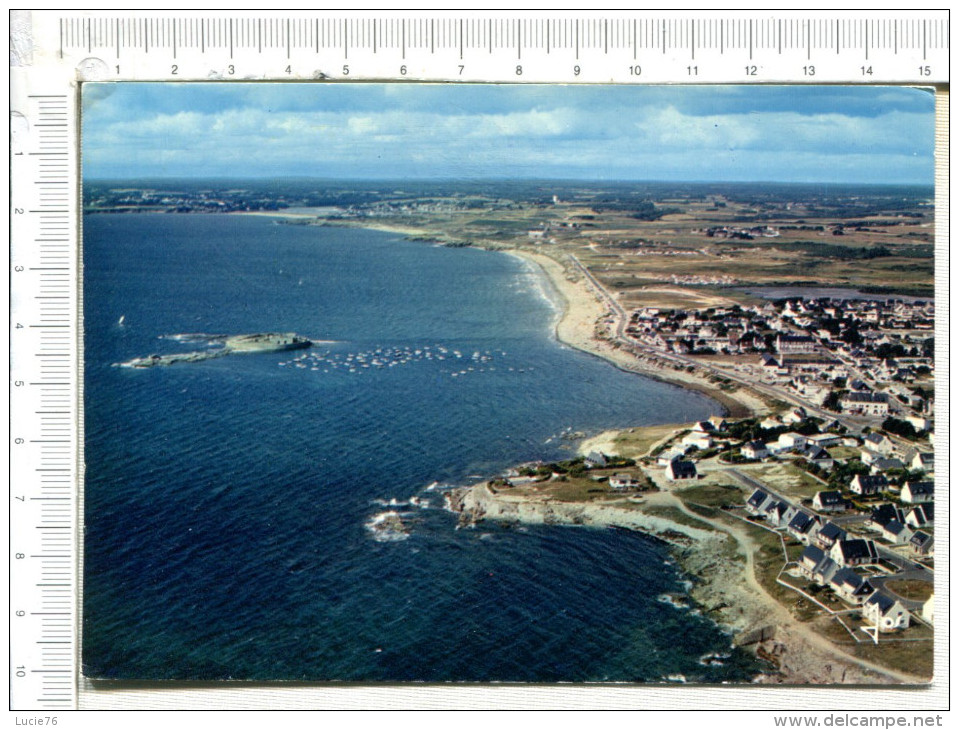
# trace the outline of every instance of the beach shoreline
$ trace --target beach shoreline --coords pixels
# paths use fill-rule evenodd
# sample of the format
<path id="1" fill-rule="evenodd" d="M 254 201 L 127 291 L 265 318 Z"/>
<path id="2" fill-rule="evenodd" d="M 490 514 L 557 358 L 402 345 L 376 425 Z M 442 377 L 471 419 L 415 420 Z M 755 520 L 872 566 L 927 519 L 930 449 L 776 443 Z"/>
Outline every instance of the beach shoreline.
<path id="1" fill-rule="evenodd" d="M 727 412 L 714 414 L 742 418 L 765 414 L 770 409 L 761 398 L 740 388 L 733 392 L 728 392 L 684 369 L 676 369 L 657 362 L 654 357 L 640 357 L 619 347 L 603 334 L 601 322 L 611 314 L 602 299 L 584 281 L 555 258 L 547 254 L 515 248 L 503 251 L 537 266 L 549 280 L 564 302 L 564 309 L 555 327 L 556 338 L 566 345 L 604 359 L 620 369 L 701 393 L 718 402 Z"/>

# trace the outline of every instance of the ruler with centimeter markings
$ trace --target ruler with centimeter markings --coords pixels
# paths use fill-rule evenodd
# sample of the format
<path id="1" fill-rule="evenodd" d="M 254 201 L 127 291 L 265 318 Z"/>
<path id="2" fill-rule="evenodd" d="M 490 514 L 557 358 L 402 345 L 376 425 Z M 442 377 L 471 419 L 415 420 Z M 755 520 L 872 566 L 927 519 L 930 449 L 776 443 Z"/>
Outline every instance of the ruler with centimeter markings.
<path id="1" fill-rule="evenodd" d="M 669 84 L 791 83 L 948 84 L 949 11 L 835 12 L 719 11 L 582 13 L 480 12 L 326 13 L 161 12 L 113 14 L 16 11 L 12 17 L 11 66 L 10 435 L 10 672 L 12 709 L 51 711 L 76 707 L 79 675 L 79 588 L 82 441 L 80 353 L 78 143 L 79 88 L 84 81 L 216 81 L 291 80 Z"/>

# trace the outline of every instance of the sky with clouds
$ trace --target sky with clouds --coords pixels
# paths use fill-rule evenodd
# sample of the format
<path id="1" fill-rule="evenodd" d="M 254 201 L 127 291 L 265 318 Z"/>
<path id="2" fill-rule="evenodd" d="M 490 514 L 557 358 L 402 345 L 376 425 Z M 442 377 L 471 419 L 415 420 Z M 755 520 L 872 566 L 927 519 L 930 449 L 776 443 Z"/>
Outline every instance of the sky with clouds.
<path id="1" fill-rule="evenodd" d="M 934 97 L 929 91 L 894 87 L 674 86 L 569 86 L 438 84 L 103 83 L 83 85 L 83 158 L 84 178 L 305 176 L 346 179 L 544 178 L 598 180 L 748 181 L 933 184 Z"/>

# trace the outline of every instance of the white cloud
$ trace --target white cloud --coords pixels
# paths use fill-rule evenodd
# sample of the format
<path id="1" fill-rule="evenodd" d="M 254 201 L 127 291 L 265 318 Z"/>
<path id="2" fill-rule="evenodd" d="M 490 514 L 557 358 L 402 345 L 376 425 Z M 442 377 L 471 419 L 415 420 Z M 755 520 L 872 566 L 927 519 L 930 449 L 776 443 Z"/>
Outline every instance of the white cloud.
<path id="1" fill-rule="evenodd" d="M 873 116 L 857 116 L 842 108 L 811 114 L 801 110 L 743 111 L 724 103 L 727 113 L 702 113 L 707 105 L 701 103 L 693 114 L 652 94 L 658 104 L 626 103 L 619 92 L 617 106 L 596 104 L 597 90 L 592 88 L 581 105 L 570 89 L 548 99 L 541 89 L 532 97 L 529 109 L 516 108 L 517 89 L 510 89 L 510 102 L 493 111 L 490 104 L 411 103 L 411 97 L 402 95 L 404 104 L 394 105 L 387 87 L 374 105 L 367 94 L 361 109 L 344 104 L 345 90 L 336 89 L 340 109 L 287 105 L 279 112 L 251 103 L 229 107 L 119 115 L 116 107 L 122 100 L 105 92 L 91 96 L 84 129 L 85 165 L 89 175 L 243 175 L 255 168 L 259 174 L 390 175 L 513 175 L 623 177 L 721 179 L 805 179 L 817 169 L 840 171 L 851 179 L 931 179 L 932 117 L 928 111 L 889 111 Z M 430 88 L 430 102 L 443 98 L 441 88 Z M 489 99 L 496 95 L 490 89 L 482 90 Z"/>

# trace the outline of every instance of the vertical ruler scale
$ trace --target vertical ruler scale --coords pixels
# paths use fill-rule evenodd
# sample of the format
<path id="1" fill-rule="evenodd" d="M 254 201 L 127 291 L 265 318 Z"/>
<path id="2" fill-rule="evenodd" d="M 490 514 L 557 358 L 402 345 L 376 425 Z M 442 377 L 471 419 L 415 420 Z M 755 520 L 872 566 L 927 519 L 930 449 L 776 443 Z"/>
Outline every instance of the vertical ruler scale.
<path id="1" fill-rule="evenodd" d="M 20 124 L 14 136 L 11 154 L 11 212 L 14 224 L 11 239 L 11 418 L 10 545 L 11 571 L 10 624 L 11 706 L 44 710 L 68 709 L 75 705 L 76 657 L 77 550 L 75 524 L 77 511 L 76 458 L 78 440 L 77 413 L 77 298 L 76 169 L 74 92 L 62 85 L 18 84 L 15 76 L 11 102 Z"/>

